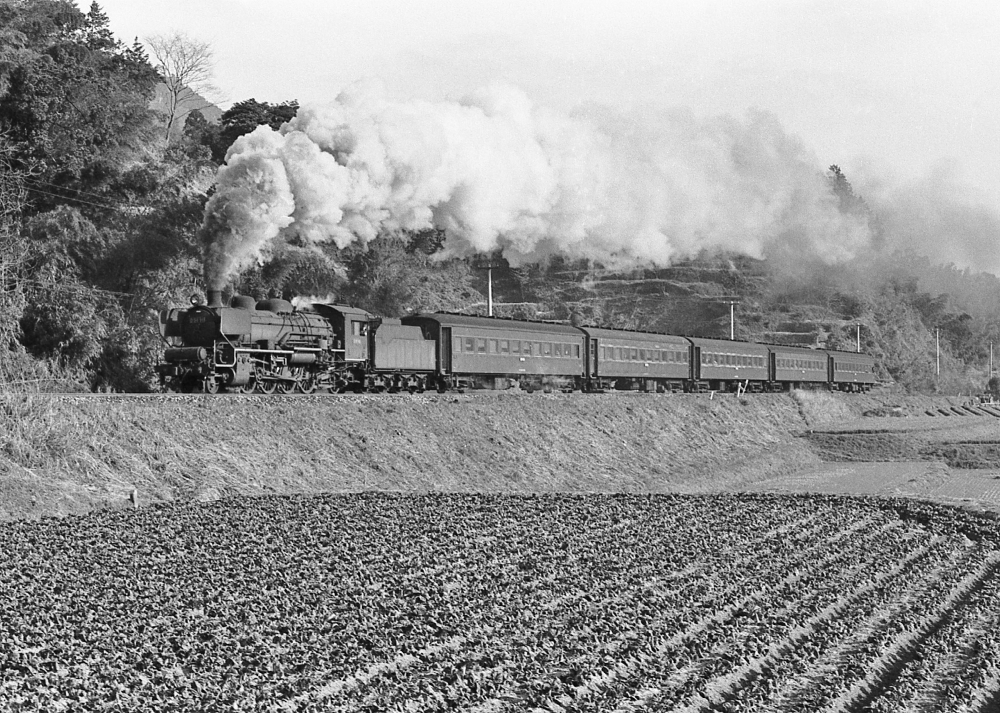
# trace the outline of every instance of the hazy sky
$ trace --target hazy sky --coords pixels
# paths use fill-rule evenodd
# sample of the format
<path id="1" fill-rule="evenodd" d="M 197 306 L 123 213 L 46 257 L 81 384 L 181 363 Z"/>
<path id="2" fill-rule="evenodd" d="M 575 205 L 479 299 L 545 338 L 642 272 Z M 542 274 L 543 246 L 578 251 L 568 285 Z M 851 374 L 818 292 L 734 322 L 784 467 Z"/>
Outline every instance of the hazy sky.
<path id="1" fill-rule="evenodd" d="M 331 100 L 342 86 L 364 76 L 378 76 L 394 94 L 432 99 L 457 97 L 498 79 L 522 87 L 536 102 L 563 109 L 585 101 L 689 107 L 699 114 L 744 114 L 750 106 L 770 110 L 824 162 L 856 167 L 862 159 L 894 173 L 925 171 L 940 161 L 997 200 L 996 184 L 1000 177 L 1000 94 L 995 89 L 1000 70 L 1000 4 L 992 2 L 841 0 L 836 2 L 740 1 L 452 0 L 105 0 L 102 4 L 118 37 L 128 40 L 177 29 L 212 43 L 216 51 L 216 81 L 223 104 L 252 97 L 272 102 L 293 99 L 305 102 Z"/>
<path id="2" fill-rule="evenodd" d="M 821 167 L 838 162 L 855 185 L 871 191 L 901 183 L 946 181 L 949 199 L 976 204 L 1000 214 L 1000 96 L 995 87 L 1000 71 L 1000 4 L 993 2 L 847 0 L 804 2 L 785 0 L 601 0 L 159 0 L 103 0 L 115 34 L 125 41 L 178 30 L 211 43 L 216 52 L 215 81 L 221 106 L 242 100 L 321 102 L 332 100 L 343 87 L 363 77 L 378 77 L 394 98 L 460 99 L 475 89 L 497 82 L 518 86 L 537 104 L 566 112 L 584 103 L 646 108 L 688 108 L 698 117 L 745 116 L 753 108 L 772 113 L 787 133 L 800 139 Z"/>

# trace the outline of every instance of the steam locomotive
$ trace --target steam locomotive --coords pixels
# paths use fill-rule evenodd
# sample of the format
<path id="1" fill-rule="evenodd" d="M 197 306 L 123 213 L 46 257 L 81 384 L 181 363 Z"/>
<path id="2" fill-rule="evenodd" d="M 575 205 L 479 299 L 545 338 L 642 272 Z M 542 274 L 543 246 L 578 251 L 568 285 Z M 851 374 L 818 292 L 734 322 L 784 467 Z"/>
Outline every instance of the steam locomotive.
<path id="1" fill-rule="evenodd" d="M 167 344 L 163 363 L 156 367 L 163 390 L 184 392 L 311 393 L 318 389 L 340 392 L 448 390 L 470 388 L 579 391 L 634 390 L 649 392 L 750 391 L 783 391 L 795 388 L 821 388 L 849 392 L 867 392 L 876 382 L 873 357 L 861 353 L 569 325 L 444 313 L 418 314 L 399 319 L 383 318 L 354 307 L 316 303 L 303 310 L 282 299 L 255 300 L 246 296 L 234 296 L 226 307 L 219 291 L 209 291 L 206 305 L 194 299 L 191 308 L 163 310 L 159 319 L 160 333 Z"/>

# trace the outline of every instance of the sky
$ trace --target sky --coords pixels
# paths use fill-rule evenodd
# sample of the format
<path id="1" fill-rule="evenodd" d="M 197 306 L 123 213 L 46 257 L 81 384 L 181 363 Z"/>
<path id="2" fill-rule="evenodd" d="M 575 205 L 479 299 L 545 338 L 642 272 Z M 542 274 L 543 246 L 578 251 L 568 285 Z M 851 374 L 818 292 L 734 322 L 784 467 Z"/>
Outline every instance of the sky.
<path id="1" fill-rule="evenodd" d="M 503 0 L 283 0 L 103 0 L 114 33 L 125 41 L 178 30 L 210 43 L 215 50 L 214 97 L 222 107 L 249 98 L 317 104 L 333 101 L 342 89 L 361 79 L 378 79 L 389 96 L 399 100 L 458 101 L 486 85 L 515 86 L 535 105 L 567 114 L 588 106 L 608 106 L 620 112 L 684 111 L 707 122 L 728 116 L 744 122 L 754 111 L 765 111 L 823 167 L 836 163 L 865 197 L 902 196 L 897 204 L 920 205 L 922 197 L 941 196 L 949 205 L 934 220 L 968 209 L 975 214 L 966 221 L 976 236 L 950 258 L 962 266 L 983 266 L 1000 272 L 1000 254 L 979 257 L 987 233 L 1000 223 L 1000 92 L 994 86 L 1000 74 L 1000 4 L 990 2 L 851 0 L 808 2 L 785 0 Z M 947 239 L 937 233 L 923 238 L 929 245 Z"/>

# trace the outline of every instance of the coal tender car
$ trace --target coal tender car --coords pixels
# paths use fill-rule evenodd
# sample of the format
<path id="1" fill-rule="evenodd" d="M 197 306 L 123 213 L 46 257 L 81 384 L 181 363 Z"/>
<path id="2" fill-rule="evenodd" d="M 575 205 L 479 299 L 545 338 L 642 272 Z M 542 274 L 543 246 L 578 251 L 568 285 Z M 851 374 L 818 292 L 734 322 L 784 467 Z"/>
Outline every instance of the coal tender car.
<path id="1" fill-rule="evenodd" d="M 193 304 L 191 308 L 166 310 L 160 313 L 160 332 L 167 345 L 163 363 L 156 367 L 163 389 L 170 391 L 215 393 L 222 389 L 243 393 L 254 391 L 261 393 L 310 393 L 320 387 L 335 391 L 423 390 L 434 377 L 436 344 L 423 338 L 420 328 L 402 325 L 399 320 L 381 319 L 363 310 L 339 305 L 314 304 L 311 309 L 297 309 L 281 298 L 257 301 L 245 296 L 233 296 L 228 307 L 222 304 L 220 293 L 209 293 L 208 304 Z"/>
<path id="2" fill-rule="evenodd" d="M 237 295 L 224 307 L 219 292 L 212 292 L 207 303 L 160 313 L 160 332 L 167 344 L 164 362 L 157 367 L 163 389 L 176 391 L 311 392 L 319 388 L 334 391 L 414 391 L 476 388 L 497 389 L 518 386 L 529 392 L 538 389 L 572 391 L 638 390 L 647 392 L 752 391 L 782 391 L 794 388 L 824 388 L 849 392 L 866 391 L 876 383 L 873 358 L 865 354 L 653 333 L 441 313 L 412 315 L 401 319 L 382 318 L 353 307 L 320 303 L 299 310 L 283 299 L 256 300 Z"/>

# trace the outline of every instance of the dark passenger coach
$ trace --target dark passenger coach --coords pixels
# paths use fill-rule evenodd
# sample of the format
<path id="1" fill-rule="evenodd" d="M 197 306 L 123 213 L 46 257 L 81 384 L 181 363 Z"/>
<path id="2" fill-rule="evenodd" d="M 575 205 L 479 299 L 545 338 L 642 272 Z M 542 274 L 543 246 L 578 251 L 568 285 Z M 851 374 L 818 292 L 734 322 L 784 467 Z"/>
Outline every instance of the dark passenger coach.
<path id="1" fill-rule="evenodd" d="M 528 392 L 545 387 L 564 389 L 578 388 L 584 373 L 584 334 L 573 326 L 485 317 L 436 313 L 403 317 L 402 324 L 420 326 L 425 338 L 434 340 L 437 344 L 439 382 L 449 388 L 503 388 L 515 382 Z"/>

